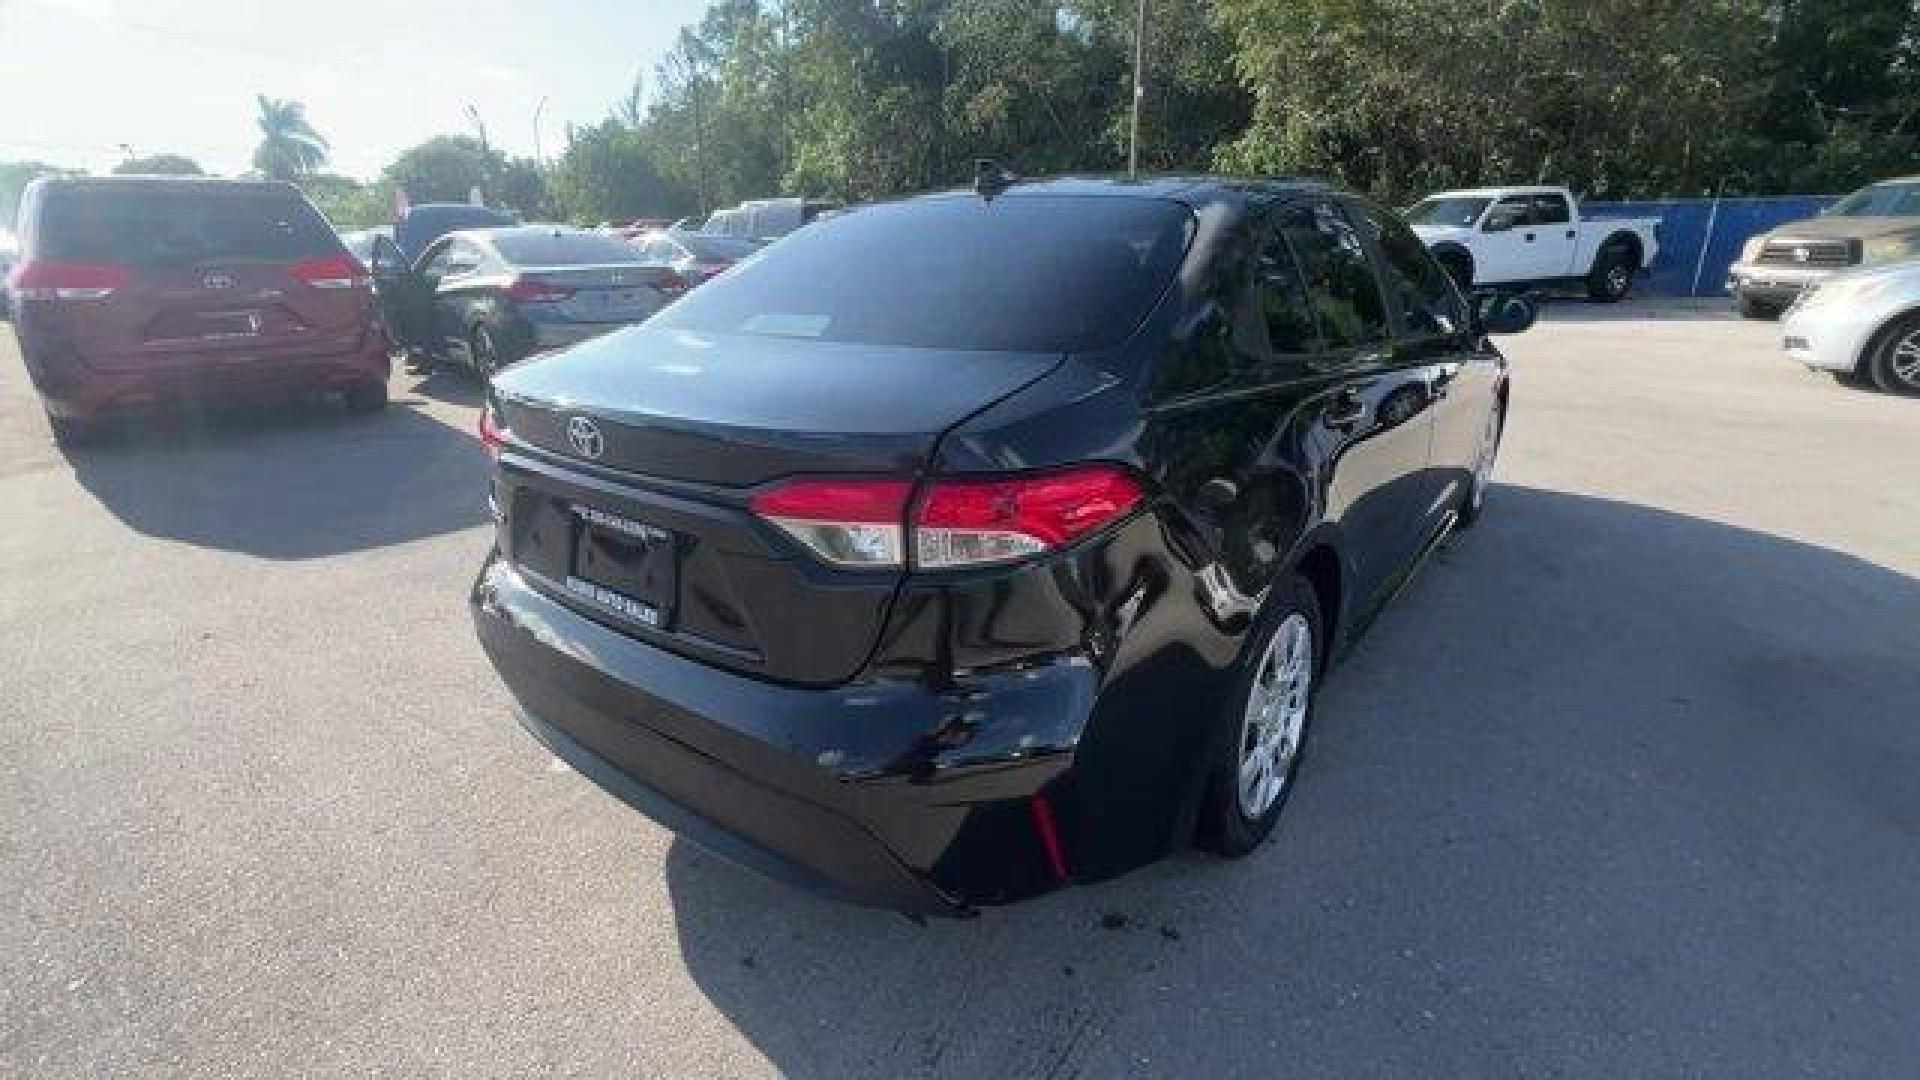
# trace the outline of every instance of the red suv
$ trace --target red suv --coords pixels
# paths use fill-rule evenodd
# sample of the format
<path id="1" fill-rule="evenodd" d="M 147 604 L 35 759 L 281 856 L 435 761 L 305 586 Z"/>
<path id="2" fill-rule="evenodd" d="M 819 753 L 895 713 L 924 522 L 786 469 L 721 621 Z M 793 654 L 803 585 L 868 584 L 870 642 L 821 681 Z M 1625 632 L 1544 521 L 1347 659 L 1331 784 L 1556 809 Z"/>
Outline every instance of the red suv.
<path id="1" fill-rule="evenodd" d="M 104 177 L 37 179 L 23 194 L 19 220 L 20 256 L 7 281 L 22 355 L 58 437 L 67 440 L 102 412 L 156 404 L 322 390 L 339 391 L 350 411 L 371 412 L 386 406 L 389 366 L 387 342 L 375 319 L 370 276 L 319 214 L 292 185 L 172 177 Z"/>

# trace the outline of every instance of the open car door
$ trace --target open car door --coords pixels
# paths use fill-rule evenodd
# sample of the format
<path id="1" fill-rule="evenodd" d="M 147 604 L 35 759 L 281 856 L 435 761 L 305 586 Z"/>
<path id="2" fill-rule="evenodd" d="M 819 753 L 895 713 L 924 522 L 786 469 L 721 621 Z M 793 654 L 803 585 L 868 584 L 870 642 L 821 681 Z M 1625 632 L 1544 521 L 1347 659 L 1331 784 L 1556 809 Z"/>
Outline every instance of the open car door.
<path id="1" fill-rule="evenodd" d="M 438 323 L 435 312 L 435 289 L 433 283 L 414 270 L 397 244 L 384 235 L 374 239 L 370 260 L 370 270 L 374 279 L 378 311 L 390 341 L 397 347 L 412 355 L 431 355 L 439 350 Z"/>

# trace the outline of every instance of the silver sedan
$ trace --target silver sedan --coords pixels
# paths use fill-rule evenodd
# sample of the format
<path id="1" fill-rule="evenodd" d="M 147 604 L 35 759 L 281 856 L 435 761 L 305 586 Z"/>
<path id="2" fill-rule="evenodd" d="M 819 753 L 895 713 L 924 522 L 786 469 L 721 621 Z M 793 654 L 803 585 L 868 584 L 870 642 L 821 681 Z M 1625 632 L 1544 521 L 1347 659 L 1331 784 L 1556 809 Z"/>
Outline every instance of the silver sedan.
<path id="1" fill-rule="evenodd" d="M 1920 260 L 1839 274 L 1803 294 L 1784 316 L 1782 326 L 1786 355 L 1812 369 L 1829 371 L 1843 381 L 1871 383 L 1886 392 L 1920 395 Z"/>

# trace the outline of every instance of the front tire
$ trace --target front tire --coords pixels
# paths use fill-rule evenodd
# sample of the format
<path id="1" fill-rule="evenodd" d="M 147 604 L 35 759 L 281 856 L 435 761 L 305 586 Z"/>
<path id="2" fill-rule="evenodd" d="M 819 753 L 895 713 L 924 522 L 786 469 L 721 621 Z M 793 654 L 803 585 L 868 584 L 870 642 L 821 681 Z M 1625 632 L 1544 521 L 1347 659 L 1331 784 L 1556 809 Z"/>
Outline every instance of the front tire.
<path id="1" fill-rule="evenodd" d="M 1255 850 L 1271 833 L 1292 792 L 1305 745 L 1325 638 L 1314 588 L 1304 578 L 1294 577 L 1276 585 L 1272 601 L 1261 615 L 1239 668 L 1237 687 L 1220 722 L 1225 729 L 1206 790 L 1197 839 L 1200 847 L 1227 858 L 1241 858 Z"/>
<path id="2" fill-rule="evenodd" d="M 1597 302 L 1616 303 L 1626 298 L 1630 293 L 1639 266 L 1631 251 L 1623 248 L 1611 248 L 1602 252 L 1591 269 L 1587 281 L 1587 291 L 1590 299 Z"/>
<path id="3" fill-rule="evenodd" d="M 1920 397 L 1920 315 L 1910 315 L 1894 325 L 1890 331 L 1882 336 L 1869 360 L 1868 371 L 1873 383 L 1883 392 Z"/>

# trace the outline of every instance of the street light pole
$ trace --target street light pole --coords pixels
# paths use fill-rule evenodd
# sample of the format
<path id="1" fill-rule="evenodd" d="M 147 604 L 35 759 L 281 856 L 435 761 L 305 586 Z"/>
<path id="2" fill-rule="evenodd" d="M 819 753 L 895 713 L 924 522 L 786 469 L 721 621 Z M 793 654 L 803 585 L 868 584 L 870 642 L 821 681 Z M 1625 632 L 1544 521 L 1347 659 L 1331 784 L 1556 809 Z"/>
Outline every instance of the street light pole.
<path id="1" fill-rule="evenodd" d="M 541 128 L 541 120 L 542 114 L 548 102 L 548 97 L 543 95 L 536 106 L 532 119 L 534 155 L 537 168 L 544 169 L 544 156 L 542 151 Z"/>
<path id="2" fill-rule="evenodd" d="M 1144 94 L 1144 66 L 1148 11 L 1148 0 L 1139 0 L 1136 28 L 1133 89 L 1129 126 L 1129 158 L 1128 169 L 1129 177 L 1137 176 L 1140 113 Z"/>

